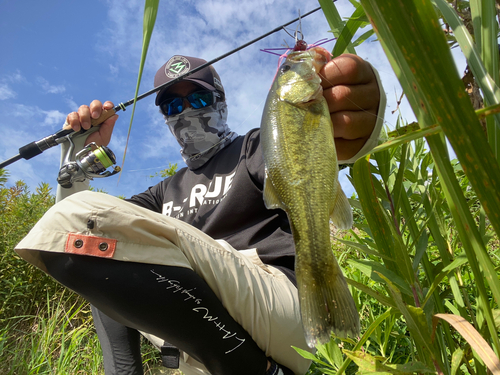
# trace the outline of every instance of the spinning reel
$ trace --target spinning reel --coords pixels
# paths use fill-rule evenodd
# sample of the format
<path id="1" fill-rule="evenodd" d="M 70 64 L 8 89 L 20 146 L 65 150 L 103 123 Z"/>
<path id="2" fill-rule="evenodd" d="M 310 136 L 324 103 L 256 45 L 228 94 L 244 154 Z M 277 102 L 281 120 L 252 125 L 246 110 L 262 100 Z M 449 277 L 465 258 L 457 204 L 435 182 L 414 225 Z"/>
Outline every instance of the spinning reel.
<path id="1" fill-rule="evenodd" d="M 64 188 L 71 188 L 75 182 L 82 182 L 88 179 L 92 180 L 95 178 L 102 178 L 111 176 L 121 171 L 120 166 L 114 166 L 112 172 L 106 169 L 116 163 L 116 159 L 114 154 L 107 146 L 99 146 L 94 142 L 91 143 L 75 155 L 75 160 L 70 160 L 73 153 L 75 146 L 71 138 L 71 134 L 65 137 L 70 144 L 69 148 L 59 172 L 57 180 L 60 185 Z"/>

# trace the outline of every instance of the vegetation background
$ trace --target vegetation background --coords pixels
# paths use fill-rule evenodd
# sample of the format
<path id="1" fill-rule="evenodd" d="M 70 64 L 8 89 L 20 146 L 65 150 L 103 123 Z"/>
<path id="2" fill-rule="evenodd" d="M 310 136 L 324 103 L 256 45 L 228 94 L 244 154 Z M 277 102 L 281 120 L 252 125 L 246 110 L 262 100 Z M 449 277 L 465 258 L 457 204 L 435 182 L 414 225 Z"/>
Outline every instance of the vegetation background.
<path id="1" fill-rule="evenodd" d="M 498 26 L 498 3 L 492 0 L 451 1 L 441 0 L 351 0 L 357 11 L 344 22 L 329 0 L 319 1 L 337 39 L 333 55 L 355 51 L 355 47 L 375 33 L 386 52 L 417 117 L 417 123 L 407 125 L 402 118 L 395 130 L 387 134 L 387 140 L 351 168 L 350 175 L 357 194 L 351 199 L 357 223 L 351 231 L 335 233 L 332 229 L 333 248 L 348 280 L 361 317 L 362 335 L 359 340 L 332 338 L 331 342 L 318 348 L 308 375 L 352 373 L 377 374 L 500 374 L 500 309 L 500 255 L 498 237 L 500 226 L 500 169 L 498 164 L 500 117 Z M 103 374 L 102 359 L 87 303 L 17 257 L 12 249 L 54 202 L 53 192 L 43 183 L 32 192 L 21 180 L 14 186 L 5 186 L 5 170 L 0 175 L 0 374 Z M 165 373 L 154 349 L 144 342 L 143 353 L 146 373 Z M 469 66 L 462 76 L 457 73 L 449 50 L 456 45 L 464 52 Z"/>

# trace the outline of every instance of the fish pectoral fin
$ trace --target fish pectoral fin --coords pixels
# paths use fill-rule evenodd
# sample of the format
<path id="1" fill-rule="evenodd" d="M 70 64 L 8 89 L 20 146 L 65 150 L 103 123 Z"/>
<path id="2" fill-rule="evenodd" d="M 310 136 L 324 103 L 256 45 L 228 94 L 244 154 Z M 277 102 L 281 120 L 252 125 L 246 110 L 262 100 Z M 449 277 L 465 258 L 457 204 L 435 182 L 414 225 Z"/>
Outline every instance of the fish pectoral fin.
<path id="1" fill-rule="evenodd" d="M 352 209 L 349 202 L 338 181 L 337 182 L 337 192 L 338 192 L 334 198 L 333 210 L 330 216 L 334 225 L 340 229 L 350 229 L 353 224 L 353 218 Z"/>
<path id="2" fill-rule="evenodd" d="M 264 183 L 264 190 L 263 192 L 264 202 L 267 209 L 275 209 L 279 208 L 283 210 L 284 206 L 272 182 L 268 176 L 266 168 Z"/>

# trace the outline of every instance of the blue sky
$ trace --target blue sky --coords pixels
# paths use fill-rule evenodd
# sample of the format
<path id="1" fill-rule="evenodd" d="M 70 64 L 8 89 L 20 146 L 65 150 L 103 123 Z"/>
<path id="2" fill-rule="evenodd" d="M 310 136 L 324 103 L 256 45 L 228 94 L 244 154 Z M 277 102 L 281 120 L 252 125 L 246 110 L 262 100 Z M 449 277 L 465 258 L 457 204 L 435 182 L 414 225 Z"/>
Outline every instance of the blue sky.
<path id="1" fill-rule="evenodd" d="M 0 4 L 0 105 L 0 160 L 5 160 L 18 153 L 19 147 L 60 130 L 67 113 L 94 99 L 111 100 L 116 104 L 131 99 L 134 95 L 142 43 L 143 0 L 96 0 L 76 1 L 72 0 L 16 1 L 2 0 Z M 256 0 L 251 2 L 221 1 L 181 1 L 161 0 L 156 26 L 154 30 L 143 76 L 140 93 L 151 90 L 155 71 L 174 54 L 195 56 L 210 60 L 239 46 L 298 16 L 299 9 L 302 14 L 317 7 L 318 3 L 312 0 Z M 229 112 L 228 125 L 240 135 L 259 126 L 263 105 L 277 66 L 278 57 L 258 51 L 262 48 L 280 47 L 294 42 L 285 32 L 281 31 L 215 64 L 225 86 Z M 154 95 L 138 102 L 124 169 L 119 184 L 117 177 L 95 180 L 90 184 L 114 195 L 128 196 L 142 191 L 161 180 L 149 176 L 173 163 L 183 166 L 178 147 L 154 104 Z M 18 161 L 7 168 L 10 174 L 8 185 L 23 179 L 33 191 L 40 182 L 48 182 L 55 190 L 59 161 L 59 147 L 55 147 L 32 159 Z M 357 48 L 357 53 L 370 62 L 379 71 L 388 99 L 386 122 L 392 129 L 395 125 L 397 116 L 391 114 L 401 93 L 399 85 L 378 42 L 370 41 Z M 320 11 L 302 20 L 302 28 L 308 43 L 332 36 L 323 14 Z M 121 164 L 131 111 L 121 112 L 110 146 Z M 347 17 L 354 11 L 348 0 L 339 0 L 336 4 L 342 16 Z M 405 103 L 401 108 L 407 121 L 414 121 L 411 112 Z M 331 42 L 325 48 L 334 49 Z"/>

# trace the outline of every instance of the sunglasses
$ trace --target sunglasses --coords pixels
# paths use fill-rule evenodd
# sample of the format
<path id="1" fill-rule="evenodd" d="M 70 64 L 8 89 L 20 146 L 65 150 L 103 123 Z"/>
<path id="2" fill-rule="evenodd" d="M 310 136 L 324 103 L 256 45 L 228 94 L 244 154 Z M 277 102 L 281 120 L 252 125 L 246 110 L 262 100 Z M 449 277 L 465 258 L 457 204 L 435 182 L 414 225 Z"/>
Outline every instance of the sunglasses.
<path id="1" fill-rule="evenodd" d="M 171 116 L 179 114 L 184 110 L 184 99 L 186 99 L 194 109 L 198 109 L 206 107 L 212 105 L 216 100 L 216 99 L 221 97 L 217 91 L 204 90 L 200 90 L 190 94 L 184 97 L 171 97 L 166 99 L 160 103 L 159 107 L 163 114 L 167 116 Z"/>

